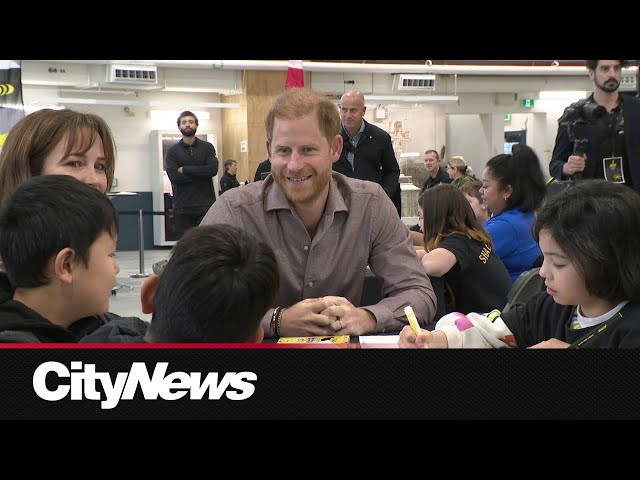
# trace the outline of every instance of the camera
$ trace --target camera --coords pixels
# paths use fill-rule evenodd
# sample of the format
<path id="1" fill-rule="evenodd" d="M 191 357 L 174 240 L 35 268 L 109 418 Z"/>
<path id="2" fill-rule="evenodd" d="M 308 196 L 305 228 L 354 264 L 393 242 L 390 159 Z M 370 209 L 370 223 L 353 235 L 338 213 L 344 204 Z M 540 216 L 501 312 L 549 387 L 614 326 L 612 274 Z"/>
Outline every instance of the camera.
<path id="1" fill-rule="evenodd" d="M 583 156 L 586 154 L 588 147 L 589 142 L 587 138 L 582 138 L 580 139 L 576 139 L 574 140 L 574 144 L 573 155 L 579 156 Z"/>
<path id="2" fill-rule="evenodd" d="M 574 144 L 573 155 L 585 156 L 589 143 L 587 138 L 578 138 L 576 135 L 576 127 L 592 123 L 606 114 L 606 108 L 588 99 L 582 99 L 566 108 L 562 116 L 558 121 L 561 126 L 565 126 L 568 132 L 569 138 Z"/>
<path id="3" fill-rule="evenodd" d="M 606 108 L 588 99 L 582 99 L 568 106 L 559 120 L 559 124 L 563 126 L 574 126 L 578 124 L 582 124 L 591 123 L 606 114 Z"/>

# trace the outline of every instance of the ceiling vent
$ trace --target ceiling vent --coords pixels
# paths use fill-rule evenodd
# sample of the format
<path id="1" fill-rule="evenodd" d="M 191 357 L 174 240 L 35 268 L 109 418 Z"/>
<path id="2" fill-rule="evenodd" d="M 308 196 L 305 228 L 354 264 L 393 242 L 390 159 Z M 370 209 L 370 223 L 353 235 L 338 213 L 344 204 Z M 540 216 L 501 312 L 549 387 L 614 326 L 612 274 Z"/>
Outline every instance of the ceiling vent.
<path id="1" fill-rule="evenodd" d="M 157 66 L 120 65 L 110 64 L 107 71 L 107 81 L 117 83 L 142 84 L 157 84 Z"/>
<path id="2" fill-rule="evenodd" d="M 394 90 L 403 91 L 435 91 L 435 82 L 436 76 L 431 74 L 396 74 L 394 78 L 393 86 Z"/>

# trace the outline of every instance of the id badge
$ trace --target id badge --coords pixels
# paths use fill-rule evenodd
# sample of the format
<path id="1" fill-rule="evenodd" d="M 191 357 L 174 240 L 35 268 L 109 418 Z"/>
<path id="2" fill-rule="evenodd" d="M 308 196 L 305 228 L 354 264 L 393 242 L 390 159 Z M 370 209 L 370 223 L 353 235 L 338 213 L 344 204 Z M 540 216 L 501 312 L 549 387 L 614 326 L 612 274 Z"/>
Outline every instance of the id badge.
<path id="1" fill-rule="evenodd" d="M 603 167 L 604 179 L 610 182 L 617 183 L 625 183 L 624 175 L 623 170 L 623 161 L 622 157 L 611 157 L 603 159 Z"/>

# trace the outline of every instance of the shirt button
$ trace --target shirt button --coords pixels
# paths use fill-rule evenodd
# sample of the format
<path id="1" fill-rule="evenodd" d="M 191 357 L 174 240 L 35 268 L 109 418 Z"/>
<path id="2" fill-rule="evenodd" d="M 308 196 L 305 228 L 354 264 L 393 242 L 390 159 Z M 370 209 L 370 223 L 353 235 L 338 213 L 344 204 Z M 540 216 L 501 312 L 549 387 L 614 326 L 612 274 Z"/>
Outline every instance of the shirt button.
<path id="1" fill-rule="evenodd" d="M 302 248 L 306 251 L 308 251 L 309 247 L 306 245 Z"/>
<path id="2" fill-rule="evenodd" d="M 308 285 L 310 287 L 314 286 L 313 285 L 313 282 L 309 282 Z"/>

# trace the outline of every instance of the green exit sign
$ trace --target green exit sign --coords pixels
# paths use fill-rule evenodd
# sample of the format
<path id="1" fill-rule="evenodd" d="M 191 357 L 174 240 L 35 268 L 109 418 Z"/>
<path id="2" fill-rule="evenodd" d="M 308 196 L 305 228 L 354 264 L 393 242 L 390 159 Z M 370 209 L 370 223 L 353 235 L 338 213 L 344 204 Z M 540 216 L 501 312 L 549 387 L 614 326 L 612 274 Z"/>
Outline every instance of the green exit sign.
<path id="1" fill-rule="evenodd" d="M 534 99 L 529 99 L 526 98 L 522 99 L 522 104 L 524 108 L 530 108 L 534 107 Z"/>

